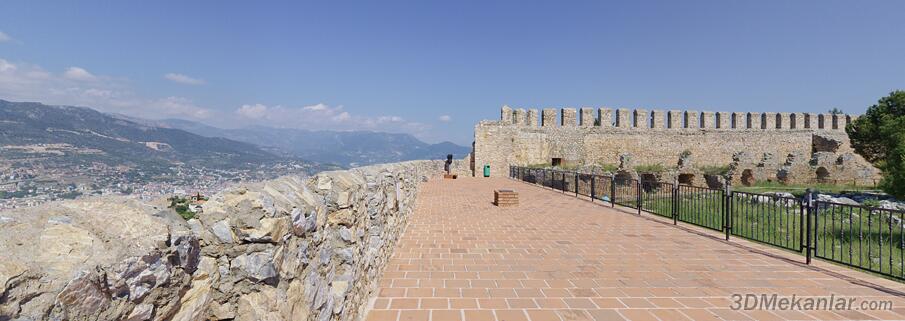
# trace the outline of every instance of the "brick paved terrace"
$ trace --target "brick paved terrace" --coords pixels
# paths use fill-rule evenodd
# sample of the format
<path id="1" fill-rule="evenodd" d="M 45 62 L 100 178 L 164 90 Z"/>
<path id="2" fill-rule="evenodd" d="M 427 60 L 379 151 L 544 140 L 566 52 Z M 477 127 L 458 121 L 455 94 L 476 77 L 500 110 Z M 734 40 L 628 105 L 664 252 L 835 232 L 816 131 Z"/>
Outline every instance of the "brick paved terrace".
<path id="1" fill-rule="evenodd" d="M 461 178 L 457 180 L 434 179 L 423 185 L 415 213 L 380 281 L 380 288 L 366 317 L 368 321 L 391 320 L 533 320 L 832 320 L 905 319 L 905 284 L 820 261 L 804 266 L 802 256 L 736 238 L 726 243 L 720 234 L 643 214 L 639 216 L 630 210 L 614 209 L 566 194 L 503 178 Z M 733 293 L 850 297 L 862 300 L 892 300 L 894 309 L 882 311 L 821 311 L 731 310 Z M 493 205 L 493 189 L 512 188 L 519 193 L 520 206 L 501 209 Z"/>

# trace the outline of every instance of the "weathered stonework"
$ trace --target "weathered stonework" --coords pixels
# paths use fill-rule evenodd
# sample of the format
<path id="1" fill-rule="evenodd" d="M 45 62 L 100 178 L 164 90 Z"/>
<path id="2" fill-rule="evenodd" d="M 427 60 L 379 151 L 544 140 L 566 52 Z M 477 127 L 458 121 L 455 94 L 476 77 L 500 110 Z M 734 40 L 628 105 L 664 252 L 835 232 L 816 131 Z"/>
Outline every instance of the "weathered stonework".
<path id="1" fill-rule="evenodd" d="M 527 113 L 528 121 L 528 126 L 537 127 L 538 125 L 539 118 L 538 110 L 536 109 L 528 109 Z"/>
<path id="2" fill-rule="evenodd" d="M 542 110 L 542 127 L 553 127 L 557 126 L 556 115 L 556 110 L 552 108 L 546 108 Z"/>
<path id="3" fill-rule="evenodd" d="M 791 113 L 782 112 L 777 114 L 777 128 L 780 129 L 792 129 L 790 121 Z"/>
<path id="4" fill-rule="evenodd" d="M 580 125 L 584 127 L 590 127 L 595 125 L 594 110 L 593 108 L 585 107 L 580 109 Z"/>
<path id="5" fill-rule="evenodd" d="M 817 114 L 813 113 L 808 113 L 804 114 L 804 128 L 807 129 L 814 129 L 818 128 Z"/>
<path id="6" fill-rule="evenodd" d="M 760 113 L 756 112 L 749 112 L 748 115 L 747 122 L 747 126 L 744 128 L 751 129 L 762 129 L 761 122 L 762 118 Z"/>
<path id="7" fill-rule="evenodd" d="M 715 117 L 713 112 L 705 111 L 706 112 L 702 112 L 702 121 L 701 119 L 702 128 L 709 129 L 717 128 L 715 126 Z"/>
<path id="8" fill-rule="evenodd" d="M 310 178 L 289 176 L 265 182 L 244 184 L 219 192 L 204 204 L 204 213 L 186 222 L 172 211 L 120 197 L 102 197 L 51 203 L 33 208 L 2 212 L 0 225 L 0 320 L 15 320 L 360 320 L 380 276 L 411 214 L 420 181 L 441 174 L 443 161 L 414 161 L 322 173 Z M 465 166 L 458 160 L 454 167 L 459 175 Z"/>
<path id="9" fill-rule="evenodd" d="M 730 117 L 730 113 L 726 112 L 717 112 L 716 115 L 716 128 L 719 129 L 728 129 L 732 128 L 732 121 Z"/>
<path id="10" fill-rule="evenodd" d="M 603 128 L 608 128 L 613 127 L 613 116 L 612 109 L 608 108 L 599 108 L 598 111 L 599 126 Z"/>
<path id="11" fill-rule="evenodd" d="M 762 121 L 762 125 L 763 129 L 768 130 L 773 130 L 777 129 L 776 117 L 777 117 L 776 113 L 772 112 L 767 112 L 763 113 Z"/>
<path id="12" fill-rule="evenodd" d="M 590 165 L 619 164 L 619 155 L 627 154 L 645 165 L 660 164 L 668 168 L 674 166 L 682 154 L 694 155 L 694 167 L 725 166 L 735 162 L 737 153 L 754 151 L 779 157 L 792 154 L 801 155 L 800 159 L 810 159 L 818 136 L 839 142 L 839 146 L 830 153 L 844 159 L 846 166 L 832 166 L 825 168 L 839 177 L 857 180 L 861 184 L 872 183 L 880 173 L 852 151 L 847 135 L 842 128 L 833 129 L 830 122 L 824 123 L 830 127 L 810 128 L 792 128 L 794 114 L 789 114 L 789 127 L 781 126 L 784 119 L 783 114 L 767 113 L 722 113 L 669 111 L 669 128 L 659 126 L 658 110 L 648 113 L 644 110 L 632 111 L 620 108 L 616 116 L 617 127 L 608 127 L 605 120 L 598 126 L 564 127 L 522 127 L 505 125 L 497 121 L 483 121 L 475 126 L 475 167 L 480 168 L 486 164 L 491 166 L 491 176 L 507 175 L 509 165 L 526 165 L 551 164 L 553 159 L 559 159 L 563 164 Z M 779 167 L 765 169 L 759 177 L 771 180 L 777 179 Z M 790 175 L 796 180 L 809 181 L 816 179 L 814 167 L 809 174 Z M 698 173 L 688 164 L 677 175 Z M 730 114 L 734 119 L 735 125 L 722 123 Z M 633 119 L 631 113 L 642 116 Z M 703 174 L 699 174 L 697 179 L 703 179 Z M 839 115 L 838 119 L 850 119 Z M 644 126 L 651 123 L 653 127 Z"/>
<path id="13" fill-rule="evenodd" d="M 527 121 L 527 115 L 526 110 L 522 108 L 519 108 L 514 110 L 513 122 L 515 125 L 522 126 L 526 126 L 528 122 Z"/>
<path id="14" fill-rule="evenodd" d="M 678 110 L 669 110 L 667 116 L 667 125 L 669 129 L 677 129 L 684 128 L 683 123 L 683 112 Z"/>
<path id="15" fill-rule="evenodd" d="M 744 129 L 747 128 L 747 114 L 745 113 L 737 112 L 733 112 L 732 115 L 731 126 L 726 128 L 740 129 Z"/>
<path id="16" fill-rule="evenodd" d="M 685 114 L 685 128 L 695 129 L 696 128 L 700 128 L 700 123 L 699 116 L 700 114 L 696 111 L 686 111 Z"/>
<path id="17" fill-rule="evenodd" d="M 513 112 L 511 108 L 507 106 L 503 106 L 501 109 L 501 123 L 504 124 L 513 124 L 512 115 L 513 117 Z"/>
<path id="18" fill-rule="evenodd" d="M 666 113 L 662 110 L 653 110 L 651 112 L 652 124 L 652 128 L 657 129 L 661 129 L 666 128 Z"/>
<path id="19" fill-rule="evenodd" d="M 633 127 L 639 129 L 643 129 L 650 128 L 650 119 L 648 116 L 648 111 L 643 109 L 634 109 Z"/>
<path id="20" fill-rule="evenodd" d="M 629 109 L 621 108 L 616 110 L 616 127 L 621 128 L 629 128 L 632 126 L 629 121 L 631 117 L 629 113 Z"/>
<path id="21" fill-rule="evenodd" d="M 563 108 L 561 116 L 562 121 L 561 126 L 566 127 L 572 127 L 576 126 L 577 122 L 576 109 L 574 108 Z"/>

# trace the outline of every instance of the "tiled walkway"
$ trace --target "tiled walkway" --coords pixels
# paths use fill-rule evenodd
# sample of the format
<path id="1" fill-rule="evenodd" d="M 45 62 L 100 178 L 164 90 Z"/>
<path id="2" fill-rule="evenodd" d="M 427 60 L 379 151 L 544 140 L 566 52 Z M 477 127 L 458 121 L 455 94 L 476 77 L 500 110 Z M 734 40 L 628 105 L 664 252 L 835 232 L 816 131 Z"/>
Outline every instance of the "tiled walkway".
<path id="1" fill-rule="evenodd" d="M 416 211 L 380 281 L 381 287 L 366 320 L 534 320 L 757 320 L 790 319 L 798 320 L 905 319 L 905 288 L 902 284 L 822 262 L 805 267 L 800 256 L 742 240 L 722 241 L 719 235 L 683 225 L 676 226 L 647 214 L 641 216 L 507 179 L 461 178 L 457 180 L 434 179 L 423 186 Z M 738 311 L 730 309 L 732 293 L 764 294 L 851 297 L 861 300 L 880 299 L 893 301 L 893 311 Z M 519 192 L 521 206 L 514 208 L 499 208 L 492 205 L 493 189 L 512 188 Z"/>

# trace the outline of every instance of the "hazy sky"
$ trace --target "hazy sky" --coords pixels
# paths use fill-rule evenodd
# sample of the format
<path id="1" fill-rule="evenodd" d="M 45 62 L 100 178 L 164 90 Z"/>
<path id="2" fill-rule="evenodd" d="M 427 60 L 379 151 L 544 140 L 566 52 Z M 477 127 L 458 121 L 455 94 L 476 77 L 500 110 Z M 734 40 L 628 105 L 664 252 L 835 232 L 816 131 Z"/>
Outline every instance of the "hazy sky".
<path id="1" fill-rule="evenodd" d="M 430 142 L 447 140 L 470 145 L 475 121 L 498 118 L 501 104 L 517 107 L 631 107 L 735 111 L 791 111 L 822 112 L 834 107 L 856 114 L 890 91 L 905 88 L 905 1 L 696 1 L 549 2 L 485 1 L 369 1 L 322 1 L 310 4 L 258 1 L 0 1 L 0 99 L 79 105 L 148 118 L 185 118 L 221 126 L 265 125 L 319 129 L 366 129 L 412 133 Z"/>

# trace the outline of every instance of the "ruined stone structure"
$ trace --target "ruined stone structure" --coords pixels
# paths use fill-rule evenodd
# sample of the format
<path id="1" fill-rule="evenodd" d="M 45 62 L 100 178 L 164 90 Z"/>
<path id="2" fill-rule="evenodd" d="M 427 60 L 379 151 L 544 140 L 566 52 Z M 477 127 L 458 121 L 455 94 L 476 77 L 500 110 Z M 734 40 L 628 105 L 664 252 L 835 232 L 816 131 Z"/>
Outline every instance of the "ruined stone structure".
<path id="1" fill-rule="evenodd" d="M 420 182 L 443 173 L 443 161 L 413 161 L 321 173 L 313 177 L 288 176 L 269 181 L 239 185 L 216 194 L 204 206 L 204 214 L 186 221 L 170 210 L 122 197 L 98 197 L 60 202 L 0 213 L 0 313 L 0 320 L 308 320 L 361 320 L 380 275 L 412 213 Z M 464 174 L 465 164 L 454 161 L 453 173 Z"/>
<path id="2" fill-rule="evenodd" d="M 840 114 L 729 112 L 627 109 L 562 108 L 558 123 L 556 109 L 543 109 L 539 126 L 535 110 L 513 109 L 504 105 L 500 121 L 482 121 L 475 126 L 474 163 L 476 169 L 490 164 L 492 176 L 507 175 L 509 165 L 620 165 L 620 155 L 630 155 L 636 165 L 661 165 L 670 171 L 666 176 L 702 185 L 706 182 L 703 168 L 729 166 L 728 176 L 733 182 L 749 184 L 758 181 L 780 181 L 790 183 L 808 183 L 820 180 L 836 180 L 847 183 L 874 184 L 880 172 L 852 150 L 844 127 L 858 116 Z"/>

